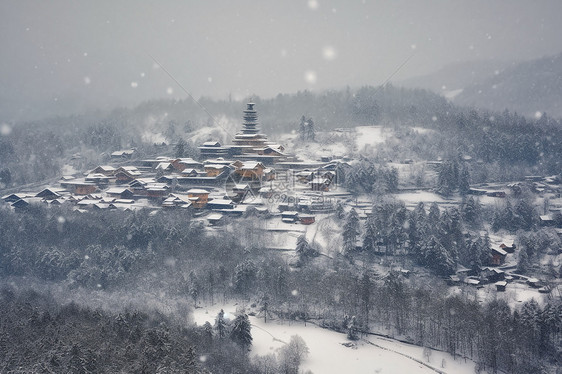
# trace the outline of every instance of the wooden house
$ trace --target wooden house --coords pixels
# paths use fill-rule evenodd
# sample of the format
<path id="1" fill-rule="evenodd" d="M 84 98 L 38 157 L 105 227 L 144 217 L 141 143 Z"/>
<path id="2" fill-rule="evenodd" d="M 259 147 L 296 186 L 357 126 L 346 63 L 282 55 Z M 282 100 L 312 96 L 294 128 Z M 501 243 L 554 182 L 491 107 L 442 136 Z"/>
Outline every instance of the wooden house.
<path id="1" fill-rule="evenodd" d="M 551 227 L 555 226 L 555 221 L 553 216 L 551 215 L 541 215 L 539 218 L 540 225 L 546 227 Z"/>
<path id="2" fill-rule="evenodd" d="M 41 191 L 34 196 L 37 197 L 47 200 L 51 200 L 60 198 L 62 195 L 58 192 L 53 189 L 49 188 L 46 188 Z"/>
<path id="3" fill-rule="evenodd" d="M 90 174 L 102 174 L 109 177 L 114 175 L 116 171 L 116 170 L 113 166 L 105 165 L 100 165 L 91 171 Z"/>
<path id="4" fill-rule="evenodd" d="M 263 198 L 271 198 L 277 191 L 277 189 L 272 185 L 268 185 L 259 189 L 258 194 Z"/>
<path id="5" fill-rule="evenodd" d="M 90 182 L 81 181 L 77 181 L 75 182 L 71 182 L 64 184 L 60 183 L 72 193 L 76 195 L 83 195 L 83 196 L 95 193 L 96 192 L 98 188 L 94 183 Z"/>
<path id="6" fill-rule="evenodd" d="M 207 176 L 208 177 L 216 177 L 224 172 L 229 169 L 227 165 L 217 164 L 206 164 L 205 166 L 204 164 L 204 169 Z"/>
<path id="7" fill-rule="evenodd" d="M 481 276 L 485 278 L 490 283 L 504 280 L 505 278 L 505 273 L 503 270 L 495 268 L 488 267 L 484 267 L 481 272 Z"/>
<path id="8" fill-rule="evenodd" d="M 496 289 L 499 292 L 505 292 L 506 290 L 507 282 L 505 281 L 499 281 L 495 283 Z"/>
<path id="9" fill-rule="evenodd" d="M 209 191 L 202 189 L 191 189 L 187 191 L 188 197 L 191 202 L 193 207 L 199 209 L 204 208 L 207 204 L 208 203 Z"/>
<path id="10" fill-rule="evenodd" d="M 112 187 L 114 188 L 109 188 L 106 192 L 107 195 L 114 198 L 119 199 L 132 199 L 133 197 L 133 193 L 130 189 L 126 188 L 118 187 Z"/>
<path id="11" fill-rule="evenodd" d="M 276 148 L 270 145 L 258 150 L 257 152 L 259 155 L 276 156 L 280 156 L 278 157 L 284 156 L 284 153 L 278 148 Z"/>
<path id="12" fill-rule="evenodd" d="M 177 158 L 179 159 L 175 159 L 170 162 L 176 171 L 182 172 L 186 169 L 198 169 L 202 167 L 202 165 L 200 162 L 196 161 L 191 158 Z"/>
<path id="13" fill-rule="evenodd" d="M 12 207 L 17 211 L 22 211 L 26 210 L 29 207 L 30 203 L 23 199 L 19 199 L 11 204 L 11 208 Z"/>
<path id="14" fill-rule="evenodd" d="M 190 200 L 189 201 L 189 196 L 177 194 L 171 194 L 162 202 L 162 207 L 167 208 L 187 208 L 191 207 L 192 204 Z"/>
<path id="15" fill-rule="evenodd" d="M 304 214 L 299 214 L 299 217 L 298 215 L 301 224 L 305 225 L 309 225 L 315 222 L 315 217 L 314 215 Z"/>
<path id="16" fill-rule="evenodd" d="M 174 170 L 174 169 L 173 165 L 169 162 L 162 162 L 158 164 L 155 169 L 157 172 L 170 173 Z"/>
<path id="17" fill-rule="evenodd" d="M 181 171 L 181 176 L 186 177 L 194 177 L 198 176 L 198 173 L 196 169 L 192 168 L 186 168 Z"/>
<path id="18" fill-rule="evenodd" d="M 244 162 L 242 166 L 234 172 L 239 175 L 242 179 L 249 180 L 261 180 L 264 176 L 265 166 L 260 162 Z"/>
<path id="19" fill-rule="evenodd" d="M 470 188 L 469 190 L 469 194 L 480 196 L 486 195 L 487 191 L 484 189 Z"/>
<path id="20" fill-rule="evenodd" d="M 220 142 L 216 141 L 209 141 L 204 143 L 198 148 L 202 157 L 213 157 L 226 156 L 229 152 L 229 148 L 221 146 Z"/>
<path id="21" fill-rule="evenodd" d="M 499 266 L 504 264 L 507 253 L 506 251 L 500 248 L 493 248 L 492 251 L 491 265 L 495 266 Z"/>
<path id="22" fill-rule="evenodd" d="M 85 179 L 87 182 L 91 182 L 98 185 L 108 185 L 111 179 L 110 177 L 102 173 L 91 173 L 86 176 Z"/>
<path id="23" fill-rule="evenodd" d="M 270 168 L 266 168 L 265 170 L 264 168 L 264 175 L 263 180 L 266 181 L 271 181 L 275 180 L 277 175 L 275 169 Z"/>
<path id="24" fill-rule="evenodd" d="M 486 196 L 490 197 L 494 197 L 505 198 L 506 196 L 506 192 L 504 191 L 488 191 L 486 194 Z"/>
<path id="25" fill-rule="evenodd" d="M 223 215 L 219 213 L 213 213 L 215 214 L 210 214 L 207 218 L 208 223 L 213 226 L 223 225 L 221 224 L 223 224 L 225 220 Z"/>
<path id="26" fill-rule="evenodd" d="M 329 186 L 331 181 L 323 178 L 315 178 L 308 183 L 312 191 L 321 191 L 325 192 L 329 191 Z"/>
<path id="27" fill-rule="evenodd" d="M 25 194 L 18 193 L 16 194 L 12 194 L 3 196 L 2 199 L 3 200 L 8 203 L 13 203 L 19 200 L 23 199 L 27 197 Z"/>
<path id="28" fill-rule="evenodd" d="M 282 222 L 289 223 L 295 223 L 299 221 L 299 213 L 295 211 L 283 211 L 281 215 Z"/>
<path id="29" fill-rule="evenodd" d="M 163 198 L 168 195 L 169 188 L 166 184 L 162 183 L 152 183 L 147 185 L 145 189 L 145 193 L 147 197 L 152 198 L 158 199 L 159 198 Z"/>
<path id="30" fill-rule="evenodd" d="M 514 243 L 510 246 L 508 246 L 504 243 L 502 243 L 499 247 L 503 250 L 507 252 L 508 253 L 514 253 L 515 249 L 516 249 L 516 245 Z"/>
<path id="31" fill-rule="evenodd" d="M 111 153 L 111 158 L 114 159 L 128 159 L 132 157 L 134 155 L 135 151 L 134 149 L 127 149 L 125 150 L 121 150 L 115 151 Z"/>
<path id="32" fill-rule="evenodd" d="M 233 209 L 236 207 L 236 204 L 230 199 L 213 198 L 213 199 L 208 201 L 206 207 L 208 209 L 214 210 Z"/>
<path id="33" fill-rule="evenodd" d="M 136 167 L 132 166 L 122 166 L 117 169 L 116 170 L 115 175 L 117 184 L 118 183 L 128 183 L 137 178 L 141 176 L 142 174 Z"/>

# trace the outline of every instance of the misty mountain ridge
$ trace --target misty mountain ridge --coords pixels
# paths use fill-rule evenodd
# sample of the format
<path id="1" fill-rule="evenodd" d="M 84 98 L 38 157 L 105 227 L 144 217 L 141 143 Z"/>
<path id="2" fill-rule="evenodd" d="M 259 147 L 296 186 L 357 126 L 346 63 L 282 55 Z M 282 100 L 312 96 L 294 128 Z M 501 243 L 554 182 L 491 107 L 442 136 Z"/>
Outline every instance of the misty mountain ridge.
<path id="1" fill-rule="evenodd" d="M 498 111 L 508 110 L 517 112 L 526 116 L 533 116 L 544 112 L 553 117 L 562 117 L 562 54 L 516 63 L 488 61 L 479 61 L 456 63 L 448 66 L 434 73 L 400 82 L 404 87 L 415 87 L 427 89 L 440 94 L 452 100 L 455 104 L 463 106 L 471 106 Z"/>

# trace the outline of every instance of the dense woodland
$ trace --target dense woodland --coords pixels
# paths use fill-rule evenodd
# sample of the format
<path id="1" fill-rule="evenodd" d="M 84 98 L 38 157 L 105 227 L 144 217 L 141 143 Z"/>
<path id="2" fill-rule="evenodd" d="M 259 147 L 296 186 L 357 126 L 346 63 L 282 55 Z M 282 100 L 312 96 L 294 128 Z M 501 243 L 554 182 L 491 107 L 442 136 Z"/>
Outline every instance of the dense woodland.
<path id="1" fill-rule="evenodd" d="M 393 273 L 387 276 L 364 270 L 359 264 L 382 255 L 374 248 L 372 253 L 348 253 L 330 260 L 318 257 L 305 247 L 296 252 L 303 258 L 296 272 L 279 255 L 240 245 L 236 237 L 227 233 L 207 235 L 189 217 L 163 212 L 153 215 L 143 212 L 80 213 L 53 209 L 39 208 L 35 211 L 20 214 L 0 210 L 2 220 L 0 270 L 4 278 L 22 277 L 59 284 L 77 293 L 100 292 L 147 290 L 161 292 L 170 300 L 191 299 L 194 304 L 204 301 L 244 300 L 261 317 L 310 321 L 348 334 L 351 339 L 370 332 L 379 332 L 476 360 L 482 368 L 499 369 L 512 373 L 541 372 L 542 368 L 560 364 L 559 340 L 562 326 L 562 306 L 558 304 L 540 306 L 532 300 L 513 311 L 503 300 L 480 304 L 471 293 L 448 296 L 444 284 L 403 278 Z M 5 368 L 20 364 L 31 370 L 40 364 L 52 369 L 53 362 L 62 365 L 99 365 L 109 373 L 130 358 L 132 363 L 149 372 L 160 364 L 172 373 L 174 366 L 164 364 L 176 360 L 177 347 L 185 347 L 184 355 L 176 363 L 189 363 L 195 369 L 213 369 L 213 365 L 222 365 L 225 351 L 248 352 L 240 347 L 251 344 L 251 340 L 235 340 L 229 330 L 221 332 L 220 321 L 214 327 L 206 325 L 208 341 L 202 342 L 201 329 L 183 327 L 149 310 L 130 310 L 126 317 L 132 331 L 120 337 L 117 329 L 111 336 L 117 347 L 110 360 L 102 360 L 87 341 L 100 336 L 93 326 L 114 326 L 116 317 L 84 307 L 57 305 L 62 301 L 46 300 L 24 291 L 16 297 L 6 290 L 3 297 L 13 301 L 2 303 L 7 327 L 22 321 L 32 341 L 40 341 L 30 353 L 42 359 L 27 361 L 16 353 L 31 342 L 21 338 L 16 345 L 4 343 L 2 350 L 10 353 L 2 363 Z M 422 206 L 409 215 L 392 201 L 374 207 L 382 216 L 389 213 L 397 216 L 383 222 L 407 219 L 424 228 L 433 219 L 436 232 L 411 249 L 413 261 L 435 263 L 428 257 L 444 255 L 430 245 L 446 240 L 452 240 L 457 230 L 451 229 L 449 234 L 438 234 L 444 225 L 454 225 L 453 212 L 437 213 L 433 207 L 426 213 Z M 160 359 L 148 362 L 130 352 L 155 349 L 147 341 L 164 332 L 168 350 L 159 351 Z M 445 253 L 457 261 L 480 261 L 480 247 L 485 245 L 485 238 L 479 238 L 462 253 Z M 230 363 L 236 372 L 259 371 L 259 360 L 251 362 L 244 353 Z M 381 235 L 374 243 L 394 238 L 393 229 L 374 217 L 367 222 Z M 42 334 L 33 322 L 53 319 L 53 334 Z M 36 348 L 50 346 L 47 339 L 58 339 L 61 343 L 51 352 Z M 344 226 L 351 226 L 353 211 L 342 218 Z M 67 325 L 84 327 L 78 336 Z M 209 359 L 203 363 L 193 358 L 205 354 Z M 448 268 L 433 268 L 436 273 L 448 273 Z M 420 235 L 416 229 L 401 236 Z M 387 248 L 399 249 L 400 241 L 396 242 Z M 466 256 L 476 258 L 460 260 Z"/>
<path id="2" fill-rule="evenodd" d="M 273 357 L 249 358 L 251 331 L 245 311 L 228 323 L 218 315 L 214 326 L 195 327 L 185 322 L 190 310 L 178 310 L 165 314 L 138 303 L 119 302 L 121 309 L 100 309 L 98 305 L 76 305 L 59 292 L 47 297 L 50 287 L 67 290 L 70 295 L 109 295 L 119 291 L 159 293 L 169 300 L 189 300 L 191 305 L 239 300 L 259 317 L 308 321 L 345 333 L 352 340 L 369 333 L 380 333 L 477 361 L 479 369 L 517 373 L 542 373 L 561 366 L 562 307 L 558 301 L 542 306 L 531 300 L 514 309 L 498 299 L 479 304 L 473 291 L 450 296 L 440 276 L 450 275 L 459 264 L 471 269 L 487 263 L 490 245 L 486 230 L 517 232 L 520 272 L 545 271 L 537 265 L 546 248 L 562 248 L 559 238 L 549 229 L 538 229 L 538 212 L 527 186 L 497 207 L 482 209 L 477 199 L 466 194 L 470 183 L 509 180 L 526 174 L 561 175 L 562 125 L 545 115 L 533 121 L 511 113 L 487 113 L 454 106 L 441 97 L 422 90 L 407 90 L 390 86 L 316 93 L 304 92 L 262 100 L 255 97 L 264 131 L 273 135 L 305 128 L 313 122 L 316 133 L 360 125 L 385 125 L 398 134 L 377 149 L 351 150 L 360 162 L 338 173 L 338 181 L 356 195 L 367 194 L 374 200 L 373 213 L 361 225 L 357 213 L 338 206 L 332 221 L 342 229 L 342 253 L 329 258 L 320 255 L 302 236 L 297 243 L 296 262 L 264 249 L 264 237 L 254 228 L 255 218 L 250 214 L 236 222 L 237 230 L 210 232 L 186 214 L 177 212 L 79 212 L 63 207 L 34 206 L 16 215 L 6 208 L 0 209 L 0 277 L 6 286 L 1 297 L 0 371 L 145 372 L 264 372 L 296 373 L 304 350 L 288 348 Z M 107 160 L 113 150 L 135 146 L 140 157 L 177 152 L 180 143 L 182 156 L 198 155 L 189 134 L 211 124 L 196 105 L 187 101 L 158 101 L 143 104 L 137 108 L 11 125 L 0 137 L 0 179 L 5 188 L 61 177 L 64 164 L 83 171 Z M 385 162 L 405 159 L 442 160 L 434 182 L 423 178 L 424 171 L 412 176 L 411 185 L 434 188 L 444 196 L 458 193 L 464 197 L 459 208 L 442 209 L 421 204 L 411 211 L 387 194 L 400 188 L 399 173 Z M 409 279 L 395 273 L 379 274 L 366 265 L 382 262 L 388 256 L 427 270 Z M 239 119 L 241 103 L 201 100 L 210 113 Z M 144 137 L 146 129 L 158 129 L 168 146 Z M 320 142 L 310 131 L 302 131 L 302 142 Z M 549 267 L 548 279 L 560 278 L 561 268 Z M 289 347 L 302 347 L 297 338 Z M 466 163 L 466 156 L 481 162 Z"/>

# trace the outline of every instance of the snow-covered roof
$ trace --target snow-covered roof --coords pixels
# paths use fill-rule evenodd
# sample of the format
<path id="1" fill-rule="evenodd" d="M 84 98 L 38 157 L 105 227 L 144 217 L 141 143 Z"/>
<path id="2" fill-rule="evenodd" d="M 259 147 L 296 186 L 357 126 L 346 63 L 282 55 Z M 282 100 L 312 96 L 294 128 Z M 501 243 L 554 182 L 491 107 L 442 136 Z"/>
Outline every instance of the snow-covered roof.
<path id="1" fill-rule="evenodd" d="M 223 169 L 227 167 L 227 165 L 221 164 L 208 164 L 204 165 L 204 167 L 206 170 L 207 168 L 212 169 Z"/>
<path id="2" fill-rule="evenodd" d="M 194 188 L 187 191 L 188 194 L 209 194 L 209 191 L 202 189 L 198 189 Z"/>
<path id="3" fill-rule="evenodd" d="M 108 165 L 101 165 L 97 167 L 93 170 L 98 169 L 100 169 L 104 171 L 113 171 L 117 170 L 112 166 Z"/>
<path id="4" fill-rule="evenodd" d="M 253 161 L 246 161 L 248 162 L 244 162 L 244 163 L 241 167 L 242 170 L 252 170 L 259 166 L 263 168 L 265 168 L 263 164 L 261 162 Z"/>
<path id="5" fill-rule="evenodd" d="M 123 187 L 112 187 L 107 190 L 106 193 L 111 194 L 121 194 L 128 191 L 128 192 L 132 192 L 128 189 Z"/>
<path id="6" fill-rule="evenodd" d="M 500 248 L 494 248 L 491 250 L 503 256 L 506 256 L 507 254 L 507 252 Z"/>
<path id="7" fill-rule="evenodd" d="M 173 168 L 172 167 L 171 163 L 167 162 L 160 162 L 156 167 L 157 170 L 165 170 L 171 168 Z"/>
<path id="8" fill-rule="evenodd" d="M 203 143 L 203 147 L 219 147 L 221 146 L 220 142 L 216 141 L 208 141 Z"/>

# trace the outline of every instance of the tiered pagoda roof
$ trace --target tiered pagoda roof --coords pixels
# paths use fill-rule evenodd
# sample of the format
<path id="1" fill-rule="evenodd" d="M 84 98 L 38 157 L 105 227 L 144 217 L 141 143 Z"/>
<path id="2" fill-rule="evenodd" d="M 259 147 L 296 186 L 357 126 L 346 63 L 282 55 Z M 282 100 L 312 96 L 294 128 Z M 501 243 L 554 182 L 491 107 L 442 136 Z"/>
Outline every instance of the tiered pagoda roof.
<path id="1" fill-rule="evenodd" d="M 235 135 L 233 141 L 234 145 L 242 147 L 244 153 L 255 153 L 259 149 L 265 148 L 268 143 L 267 136 L 264 134 L 259 133 L 259 125 L 257 112 L 254 108 L 255 103 L 247 103 L 247 107 L 243 112 L 243 126 L 242 131 Z"/>

